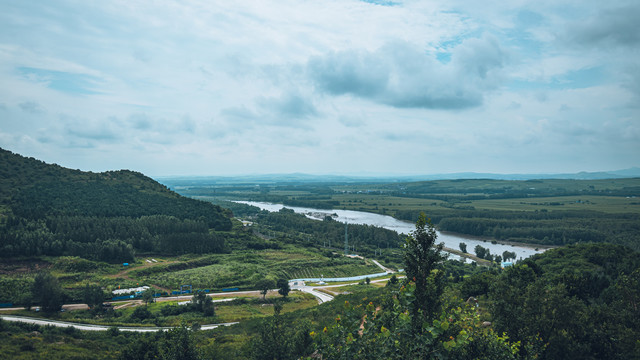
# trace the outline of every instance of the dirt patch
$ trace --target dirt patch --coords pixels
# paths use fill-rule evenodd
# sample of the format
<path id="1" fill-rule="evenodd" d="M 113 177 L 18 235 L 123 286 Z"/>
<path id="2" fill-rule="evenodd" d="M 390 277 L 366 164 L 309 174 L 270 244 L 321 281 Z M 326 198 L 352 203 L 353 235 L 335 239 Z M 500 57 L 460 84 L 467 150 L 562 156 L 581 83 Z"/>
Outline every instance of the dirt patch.
<path id="1" fill-rule="evenodd" d="M 134 267 L 127 269 L 121 271 L 116 274 L 108 276 L 111 278 L 121 278 L 132 281 L 139 281 L 136 279 L 134 279 L 128 276 L 128 273 L 132 271 L 150 267 L 159 265 L 164 264 L 170 264 L 178 261 L 172 261 L 170 262 L 145 262 L 143 265 Z M 154 284 L 146 284 L 149 286 L 168 293 L 171 293 L 171 290 Z"/>
<path id="2" fill-rule="evenodd" d="M 21 260 L 3 259 L 0 263 L 0 275 L 14 275 L 27 274 L 37 272 L 42 270 L 51 268 L 52 264 L 48 262 L 39 259 Z"/>

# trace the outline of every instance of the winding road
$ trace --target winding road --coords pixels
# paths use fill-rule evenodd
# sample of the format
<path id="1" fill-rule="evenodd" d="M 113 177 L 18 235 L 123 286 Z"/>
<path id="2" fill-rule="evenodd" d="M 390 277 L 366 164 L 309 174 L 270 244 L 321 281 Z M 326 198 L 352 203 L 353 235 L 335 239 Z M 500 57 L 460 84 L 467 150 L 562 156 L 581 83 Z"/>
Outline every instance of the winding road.
<path id="1" fill-rule="evenodd" d="M 9 315 L 0 315 L 0 319 L 6 321 L 27 323 L 40 325 L 42 326 L 73 327 L 79 330 L 90 331 L 106 331 L 114 326 L 86 324 L 21 316 Z M 290 280 L 290 286 L 292 290 L 296 290 L 311 294 L 317 298 L 319 304 L 333 300 L 335 297 L 319 290 L 324 289 L 358 284 L 359 283 L 313 286 L 307 286 L 302 279 Z M 385 274 L 375 274 L 365 275 L 348 278 L 324 279 L 326 281 L 355 281 L 367 278 L 379 277 L 393 272 L 393 270 L 384 267 L 377 260 L 371 260 L 380 268 L 385 271 Z M 174 327 L 137 327 L 115 326 L 120 331 L 137 332 L 146 332 L 167 331 Z M 240 291 L 236 292 L 212 293 L 206 295 L 213 297 L 220 296 L 249 295 L 259 295 L 260 291 Z M 157 298 L 156 301 L 165 301 L 190 300 L 193 295 L 182 295 L 163 298 Z M 201 330 L 207 330 L 214 329 L 221 326 L 231 326 L 239 322 L 228 322 L 230 323 L 208 324 L 199 326 Z M 63 309 L 67 310 L 88 309 L 87 304 L 64 304 Z M 130 304 L 133 302 L 142 304 L 142 300 L 136 300 L 132 301 L 111 302 L 111 304 L 123 303 Z M 233 301 L 235 298 L 212 300 L 216 302 Z M 0 311 L 20 310 L 25 308 L 5 308 Z M 388 279 L 372 280 L 372 282 L 386 281 Z"/>
<path id="2" fill-rule="evenodd" d="M 49 325 L 59 327 L 73 327 L 79 330 L 90 331 L 106 331 L 114 326 L 99 325 L 76 323 L 52 320 L 33 318 L 21 316 L 5 315 L 0 315 L 0 318 L 5 321 L 28 323 L 43 326 Z M 121 331 L 136 332 L 152 332 L 171 330 L 174 327 L 129 327 L 117 326 L 116 328 Z M 239 323 L 237 322 L 232 322 L 230 323 L 226 323 L 202 325 L 199 329 L 206 330 L 214 329 L 220 326 L 229 326 Z"/>

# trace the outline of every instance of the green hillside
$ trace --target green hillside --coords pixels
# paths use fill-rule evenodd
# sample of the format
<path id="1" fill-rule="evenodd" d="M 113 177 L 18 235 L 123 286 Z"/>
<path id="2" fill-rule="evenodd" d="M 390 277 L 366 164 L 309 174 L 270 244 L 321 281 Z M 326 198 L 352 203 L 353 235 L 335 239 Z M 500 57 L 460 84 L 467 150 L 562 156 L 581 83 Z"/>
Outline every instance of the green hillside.
<path id="1" fill-rule="evenodd" d="M 136 251 L 153 251 L 169 254 L 219 252 L 224 249 L 224 240 L 214 232 L 231 230 L 230 211 L 209 203 L 187 198 L 177 194 L 143 174 L 127 170 L 113 171 L 101 173 L 83 172 L 45 163 L 32 158 L 28 158 L 0 149 L 0 244 L 1 256 L 72 255 L 114 262 L 132 260 Z"/>

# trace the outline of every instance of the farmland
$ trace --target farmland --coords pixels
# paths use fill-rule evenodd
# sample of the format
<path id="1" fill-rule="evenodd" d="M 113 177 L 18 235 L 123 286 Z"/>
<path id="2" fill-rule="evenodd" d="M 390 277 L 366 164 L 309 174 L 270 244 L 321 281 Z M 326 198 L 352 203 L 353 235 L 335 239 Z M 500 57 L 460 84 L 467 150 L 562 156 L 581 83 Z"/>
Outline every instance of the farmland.
<path id="1" fill-rule="evenodd" d="M 538 244 L 552 246 L 583 242 L 612 242 L 640 250 L 640 179 L 636 178 L 589 180 L 553 179 L 535 180 L 504 180 L 476 179 L 442 180 L 402 183 L 398 182 L 386 183 L 373 182 L 365 183 L 274 183 L 251 186 L 235 184 L 207 184 L 204 180 L 185 186 L 178 181 L 169 182 L 179 192 L 218 204 L 226 204 L 221 200 L 248 200 L 273 202 L 293 206 L 352 210 L 379 213 L 414 222 L 420 212 L 425 212 L 440 230 L 467 235 L 479 236 L 505 242 Z M 243 208 L 232 209 L 244 216 Z"/>

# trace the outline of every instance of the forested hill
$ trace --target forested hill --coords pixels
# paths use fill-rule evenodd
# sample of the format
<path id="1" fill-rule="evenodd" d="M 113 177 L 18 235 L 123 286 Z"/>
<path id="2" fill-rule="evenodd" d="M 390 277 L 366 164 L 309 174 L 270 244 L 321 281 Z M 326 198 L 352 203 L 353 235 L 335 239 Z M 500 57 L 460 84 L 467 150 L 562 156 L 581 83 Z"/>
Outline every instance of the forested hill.
<path id="1" fill-rule="evenodd" d="M 0 200 L 2 204 L 6 204 L 15 192 L 38 185 L 56 182 L 74 184 L 97 182 L 108 182 L 112 185 L 119 185 L 126 184 L 133 188 L 151 193 L 161 194 L 167 197 L 178 198 L 179 195 L 169 190 L 164 186 L 147 177 L 140 173 L 127 170 L 111 171 L 100 173 L 86 172 L 65 168 L 56 164 L 48 164 L 40 160 L 25 157 L 0 148 Z"/>
<path id="2" fill-rule="evenodd" d="M 187 198 L 175 193 L 143 174 L 127 170 L 95 173 L 69 169 L 18 155 L 0 148 L 0 244 L 1 256 L 26 255 L 75 255 L 113 261 L 131 259 L 136 250 L 175 253 L 221 251 L 223 245 L 210 230 L 222 231 L 231 229 L 230 211 L 209 203 Z"/>

